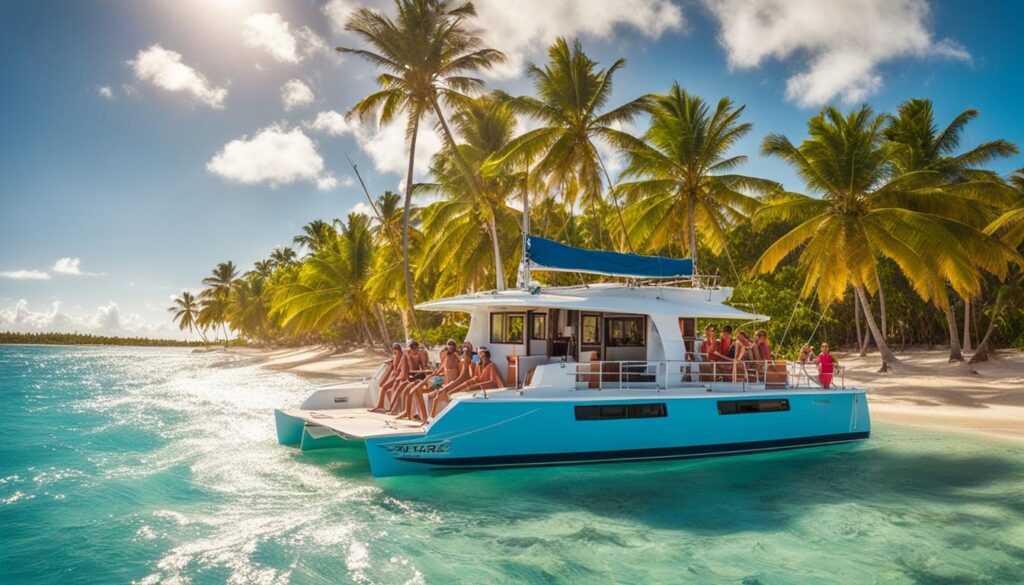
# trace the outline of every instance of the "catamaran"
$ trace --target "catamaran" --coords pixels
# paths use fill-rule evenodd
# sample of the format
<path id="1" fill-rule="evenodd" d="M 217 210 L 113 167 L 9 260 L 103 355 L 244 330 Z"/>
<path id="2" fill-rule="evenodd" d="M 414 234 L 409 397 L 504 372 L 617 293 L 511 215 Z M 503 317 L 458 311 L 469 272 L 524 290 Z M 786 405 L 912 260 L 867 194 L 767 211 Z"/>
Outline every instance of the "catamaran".
<path id="1" fill-rule="evenodd" d="M 706 320 L 754 323 L 768 318 L 727 305 L 732 289 L 718 286 L 715 279 L 696 275 L 691 260 L 578 249 L 536 236 L 527 236 L 517 289 L 473 293 L 421 303 L 416 309 L 467 313 L 470 317 L 467 340 L 477 346 L 486 345 L 508 387 L 502 389 L 455 394 L 437 417 L 424 426 L 367 410 L 376 403 L 383 366 L 368 380 L 318 389 L 297 408 L 275 410 L 277 441 L 306 450 L 337 447 L 349 442 L 363 443 L 374 477 L 425 474 L 459 470 L 659 460 L 741 454 L 854 442 L 870 437 L 870 420 L 865 390 L 846 386 L 840 366 L 834 387 L 824 388 L 808 364 L 772 360 L 733 362 L 711 361 L 699 351 L 697 325 Z M 533 270 L 564 271 L 626 278 L 626 282 L 544 287 L 530 279 Z"/>

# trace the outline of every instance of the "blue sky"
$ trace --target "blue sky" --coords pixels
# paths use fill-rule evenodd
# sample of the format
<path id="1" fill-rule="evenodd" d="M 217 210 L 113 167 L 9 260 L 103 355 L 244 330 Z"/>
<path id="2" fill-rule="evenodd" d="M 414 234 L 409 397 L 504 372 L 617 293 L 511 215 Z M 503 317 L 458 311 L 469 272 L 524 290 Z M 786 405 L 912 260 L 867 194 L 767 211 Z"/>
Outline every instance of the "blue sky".
<path id="1" fill-rule="evenodd" d="M 217 262 L 230 259 L 246 269 L 276 246 L 287 244 L 309 219 L 342 217 L 364 201 L 344 157 L 347 153 L 358 163 L 374 193 L 397 188 L 402 178 L 402 130 L 354 124 L 339 116 L 373 88 L 372 68 L 352 57 L 340 57 L 329 49 L 358 42 L 338 27 L 356 0 L 188 0 L 124 2 L 7 2 L 0 5 L 0 60 L 5 81 L 0 112 L 0 330 L 71 330 L 168 336 L 174 334 L 165 311 L 169 297 L 184 288 L 194 288 Z M 510 64 L 487 79 L 491 86 L 515 93 L 530 91 L 520 65 L 544 60 L 543 50 L 557 35 L 578 36 L 591 56 L 606 64 L 621 56 L 629 62 L 616 78 L 615 101 L 666 89 L 674 80 L 711 101 L 727 95 L 742 105 L 755 130 L 735 151 L 751 157 L 745 173 L 782 180 L 792 190 L 802 187 L 788 167 L 756 155 L 760 140 L 771 131 L 801 140 L 807 118 L 826 102 L 847 108 L 866 102 L 879 110 L 890 110 L 907 97 L 931 97 L 943 123 L 965 108 L 979 108 L 982 116 L 968 127 L 965 146 L 999 137 L 1024 145 L 1024 132 L 1017 112 L 1024 98 L 1019 25 L 1024 19 L 1022 3 L 906 0 L 753 0 L 671 0 L 485 0 L 476 2 L 485 41 L 510 55 Z M 1018 156 L 993 167 L 1004 173 L 1024 165 Z M 420 145 L 425 159 L 440 140 L 427 134 Z"/>

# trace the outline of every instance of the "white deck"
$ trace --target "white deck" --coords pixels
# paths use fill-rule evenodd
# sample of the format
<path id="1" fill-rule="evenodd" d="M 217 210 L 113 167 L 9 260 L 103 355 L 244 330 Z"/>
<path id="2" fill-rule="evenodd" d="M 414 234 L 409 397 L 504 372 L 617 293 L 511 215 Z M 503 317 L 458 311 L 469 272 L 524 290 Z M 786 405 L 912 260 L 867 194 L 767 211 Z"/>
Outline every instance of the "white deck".
<path id="1" fill-rule="evenodd" d="M 281 410 L 287 415 L 304 420 L 308 423 L 324 427 L 341 435 L 345 438 L 360 440 L 367 438 L 425 432 L 418 422 L 414 421 L 399 420 L 391 415 L 371 412 L 362 408 L 355 408 L 324 410 L 303 410 L 295 408 Z"/>

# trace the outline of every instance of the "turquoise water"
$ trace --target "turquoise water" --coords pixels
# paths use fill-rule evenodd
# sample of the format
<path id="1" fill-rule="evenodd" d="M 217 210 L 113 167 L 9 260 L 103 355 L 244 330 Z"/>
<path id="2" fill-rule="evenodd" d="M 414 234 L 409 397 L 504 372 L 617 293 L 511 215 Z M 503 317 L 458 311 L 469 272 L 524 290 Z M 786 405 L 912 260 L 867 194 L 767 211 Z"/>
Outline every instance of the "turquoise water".
<path id="1" fill-rule="evenodd" d="M 697 461 L 517 470 L 373 481 L 359 448 L 303 453 L 275 444 L 271 408 L 296 402 L 309 393 L 313 383 L 289 375 L 266 372 L 237 357 L 175 349 L 77 348 L 0 346 L 0 583 L 644 583 L 1022 583 L 1024 572 L 1024 446 L 877 424 L 873 438 L 861 445 Z"/>

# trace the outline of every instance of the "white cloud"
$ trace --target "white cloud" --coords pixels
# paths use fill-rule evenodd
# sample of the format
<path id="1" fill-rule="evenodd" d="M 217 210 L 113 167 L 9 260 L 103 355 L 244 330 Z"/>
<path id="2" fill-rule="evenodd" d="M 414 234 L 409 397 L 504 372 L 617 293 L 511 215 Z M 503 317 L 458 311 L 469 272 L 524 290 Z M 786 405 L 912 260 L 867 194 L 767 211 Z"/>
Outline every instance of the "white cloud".
<path id="1" fill-rule="evenodd" d="M 197 100 L 214 108 L 222 108 L 228 89 L 212 86 L 204 75 L 192 67 L 183 63 L 181 53 L 162 48 L 158 43 L 138 52 L 135 59 L 128 62 L 137 78 L 142 81 L 146 81 L 162 89 L 173 92 L 185 92 Z"/>
<path id="2" fill-rule="evenodd" d="M 730 66 L 738 68 L 755 68 L 769 58 L 786 59 L 796 54 L 806 57 L 803 69 L 787 79 L 786 98 L 802 106 L 819 106 L 838 96 L 845 102 L 859 102 L 877 91 L 884 82 L 877 68 L 885 62 L 899 58 L 937 56 L 968 61 L 971 56 L 961 47 L 949 39 L 935 40 L 930 27 L 929 5 L 926 0 L 864 0 L 857 2 L 842 0 L 703 0 L 721 26 L 719 41 L 726 50 Z"/>
<path id="3" fill-rule="evenodd" d="M 331 0 L 322 8 L 323 12 L 327 18 L 333 32 L 337 34 L 343 34 L 346 21 L 355 8 L 353 4 L 348 0 Z"/>
<path id="4" fill-rule="evenodd" d="M 281 91 L 281 96 L 284 109 L 289 111 L 297 107 L 305 107 L 314 101 L 314 95 L 310 87 L 300 80 L 296 79 L 291 79 L 282 86 Z"/>
<path id="5" fill-rule="evenodd" d="M 359 202 L 349 209 L 345 216 L 352 213 L 365 215 L 374 218 L 375 214 L 372 208 L 365 202 Z"/>
<path id="6" fill-rule="evenodd" d="M 603 38 L 611 38 L 617 26 L 630 26 L 649 38 L 658 38 L 667 31 L 684 29 L 685 21 L 680 7 L 668 0 L 520 0 L 513 2 L 506 0 L 479 0 L 474 3 L 478 14 L 477 21 L 485 45 L 503 51 L 509 59 L 507 63 L 485 74 L 493 77 L 508 78 L 519 76 L 527 59 L 543 53 L 558 36 L 571 37 L 587 35 Z"/>
<path id="7" fill-rule="evenodd" d="M 330 189 L 336 185 L 336 181 L 331 174 L 324 171 L 324 162 L 317 150 L 316 144 L 299 127 L 289 130 L 283 125 L 275 124 L 259 130 L 253 137 L 244 136 L 228 143 L 207 163 L 207 170 L 230 181 L 248 185 L 266 183 L 272 187 L 302 181 L 314 183 L 319 189 Z"/>
<path id="8" fill-rule="evenodd" d="M 150 324 L 141 316 L 134 313 L 124 314 L 115 302 L 99 306 L 91 313 L 70 314 L 62 311 L 60 300 L 54 301 L 49 311 L 34 311 L 30 309 L 26 300 L 21 298 L 13 307 L 0 308 L 0 330 L 18 332 L 49 332 L 68 333 L 75 332 L 108 335 L 182 337 L 179 331 L 169 323 Z"/>
<path id="9" fill-rule="evenodd" d="M 19 280 L 48 280 L 52 277 L 46 272 L 35 270 L 14 270 L 12 271 L 0 271 L 0 278 L 14 279 Z"/>
<path id="10" fill-rule="evenodd" d="M 336 111 L 331 110 L 319 112 L 314 121 L 304 123 L 304 126 L 312 130 L 325 133 L 331 136 L 341 136 L 347 134 L 354 133 L 358 122 L 350 122 L 341 114 Z"/>
<path id="11" fill-rule="evenodd" d="M 255 13 L 245 20 L 243 31 L 243 40 L 247 46 L 266 50 L 277 62 L 296 64 L 314 54 L 325 51 L 327 47 L 323 40 L 307 26 L 301 27 L 292 32 L 290 25 L 278 13 Z"/>
<path id="12" fill-rule="evenodd" d="M 378 171 L 399 174 L 403 179 L 408 168 L 408 148 L 405 123 L 399 120 L 382 128 L 374 124 L 367 125 L 360 123 L 358 119 L 347 120 L 344 116 L 335 111 L 323 111 L 311 122 L 303 123 L 306 128 L 333 136 L 353 135 L 362 150 L 367 153 Z M 431 127 L 428 121 L 421 121 L 419 126 L 414 169 L 414 177 L 418 179 L 426 175 L 429 169 L 430 159 L 443 147 L 443 140 Z M 348 184 L 353 184 L 354 180 L 348 176 Z"/>
<path id="13" fill-rule="evenodd" d="M 112 89 L 108 86 L 102 86 L 97 89 L 98 95 L 106 99 L 111 100 L 115 97 Z"/>
<path id="14" fill-rule="evenodd" d="M 80 276 L 99 276 L 103 273 L 86 272 L 81 270 L 81 263 L 80 258 L 64 257 L 57 260 L 51 269 L 55 273 Z"/>

